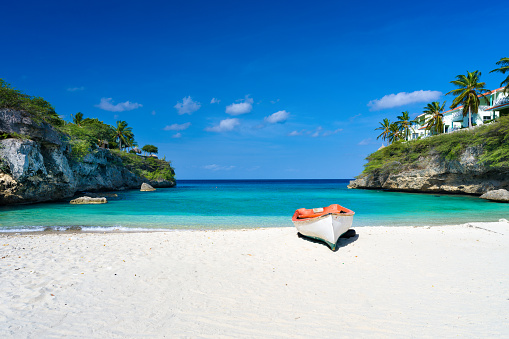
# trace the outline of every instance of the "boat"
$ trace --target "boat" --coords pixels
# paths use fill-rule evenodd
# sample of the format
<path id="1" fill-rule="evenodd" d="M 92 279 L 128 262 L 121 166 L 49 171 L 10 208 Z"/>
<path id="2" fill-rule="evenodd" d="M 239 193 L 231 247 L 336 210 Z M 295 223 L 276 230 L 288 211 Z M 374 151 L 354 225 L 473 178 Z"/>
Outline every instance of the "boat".
<path id="1" fill-rule="evenodd" d="M 343 235 L 343 237 L 350 237 L 355 235 L 355 230 L 349 230 L 352 224 L 355 212 L 337 204 L 333 204 L 327 207 L 309 209 L 303 208 L 297 209 L 293 215 L 292 220 L 299 233 L 304 236 L 323 241 L 334 251 L 336 248 L 338 239 Z"/>

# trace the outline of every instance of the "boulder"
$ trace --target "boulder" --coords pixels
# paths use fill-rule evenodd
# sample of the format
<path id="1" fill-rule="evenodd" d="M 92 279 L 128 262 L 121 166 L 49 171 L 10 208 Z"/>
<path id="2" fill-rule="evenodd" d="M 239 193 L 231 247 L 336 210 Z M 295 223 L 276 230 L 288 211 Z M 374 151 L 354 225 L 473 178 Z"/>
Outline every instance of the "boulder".
<path id="1" fill-rule="evenodd" d="M 480 196 L 480 198 L 499 202 L 509 202 L 509 191 L 508 191 L 504 189 L 499 189 L 497 190 L 492 190 Z"/>
<path id="2" fill-rule="evenodd" d="M 86 196 L 82 197 L 80 197 L 76 199 L 70 201 L 70 204 L 100 204 L 107 203 L 107 199 L 104 197 L 94 198 Z"/>
<path id="3" fill-rule="evenodd" d="M 154 191 L 157 190 L 150 185 L 146 183 L 142 183 L 140 191 Z"/>

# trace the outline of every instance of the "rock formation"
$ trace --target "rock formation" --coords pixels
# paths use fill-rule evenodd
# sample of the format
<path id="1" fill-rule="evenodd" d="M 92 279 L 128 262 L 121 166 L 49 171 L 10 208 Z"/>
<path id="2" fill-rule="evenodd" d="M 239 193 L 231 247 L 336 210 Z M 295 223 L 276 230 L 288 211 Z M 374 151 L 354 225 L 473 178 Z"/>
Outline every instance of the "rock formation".
<path id="1" fill-rule="evenodd" d="M 92 198 L 94 197 L 83 196 L 85 197 L 80 197 L 70 201 L 70 204 L 102 204 L 107 203 L 107 199 L 104 197 Z"/>
<path id="2" fill-rule="evenodd" d="M 500 189 L 498 190 L 491 190 L 480 196 L 480 198 L 489 200 L 493 201 L 504 202 L 509 202 L 509 191 L 508 191 L 504 189 Z"/>
<path id="3" fill-rule="evenodd" d="M 0 140 L 0 205 L 19 203 L 29 203 L 58 200 L 71 197 L 78 191 L 106 191 L 136 188 L 148 180 L 135 174 L 124 166 L 121 159 L 108 150 L 98 148 L 88 155 L 80 162 L 70 160 L 70 147 L 64 142 L 65 136 L 46 123 L 35 123 L 27 113 L 6 109 L 0 109 L 0 133 L 4 139 Z M 175 185 L 173 181 L 164 180 L 162 181 L 149 181 L 152 186 L 159 187 L 170 187 Z"/>
<path id="4" fill-rule="evenodd" d="M 157 190 L 150 185 L 146 183 L 142 183 L 140 191 L 154 191 Z"/>
<path id="5" fill-rule="evenodd" d="M 357 179 L 350 182 L 348 188 L 383 189 L 397 191 L 441 193 L 456 193 L 480 195 L 488 191 L 501 188 L 509 188 L 509 174 L 478 163 L 479 156 L 482 152 L 482 147 L 467 147 L 457 160 L 446 160 L 432 154 L 427 157 L 421 157 L 416 165 L 406 168 L 397 163 L 393 163 L 384 170 L 376 170 L 369 174 L 360 175 Z"/>

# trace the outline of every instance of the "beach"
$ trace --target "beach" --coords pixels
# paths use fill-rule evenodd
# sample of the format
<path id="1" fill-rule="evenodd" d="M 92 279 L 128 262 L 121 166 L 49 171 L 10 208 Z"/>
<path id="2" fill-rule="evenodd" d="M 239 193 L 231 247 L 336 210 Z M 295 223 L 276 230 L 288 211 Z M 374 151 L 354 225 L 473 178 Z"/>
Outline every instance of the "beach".
<path id="1" fill-rule="evenodd" d="M 151 232 L 131 233 L 100 233 L 70 232 L 10 234 L 0 234 L 0 338 L 34 338 L 221 337 L 509 337 L 509 223 L 502 221 L 491 223 L 474 223 L 452 226 L 414 227 L 357 227 L 357 237 L 339 240 L 339 249 L 335 252 L 322 243 L 298 237 L 295 229 L 291 227 L 237 230 Z"/>

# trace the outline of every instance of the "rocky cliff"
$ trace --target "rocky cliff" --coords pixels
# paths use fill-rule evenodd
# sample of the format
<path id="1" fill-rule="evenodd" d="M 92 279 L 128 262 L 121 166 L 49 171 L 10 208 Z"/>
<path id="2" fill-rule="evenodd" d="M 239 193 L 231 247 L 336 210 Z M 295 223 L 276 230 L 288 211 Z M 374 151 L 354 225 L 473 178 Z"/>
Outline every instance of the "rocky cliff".
<path id="1" fill-rule="evenodd" d="M 448 159 L 433 151 L 421 156 L 410 164 L 395 160 L 386 162 L 384 166 L 360 175 L 357 179 L 350 182 L 348 188 L 383 189 L 397 191 L 439 193 L 454 193 L 480 195 L 494 189 L 509 189 L 509 170 L 480 162 L 480 157 L 487 151 L 482 145 L 478 145 L 465 148 L 455 159 Z"/>
<path id="2" fill-rule="evenodd" d="M 143 182 L 148 182 L 155 187 L 170 187 L 176 184 L 172 181 L 151 181 L 137 175 L 125 167 L 119 157 L 104 149 L 96 149 L 84 157 L 82 161 L 73 161 L 70 157 L 70 149 L 67 143 L 63 141 L 66 137 L 45 122 L 37 123 L 26 113 L 7 109 L 0 109 L 0 186 L 0 205 L 16 203 L 29 203 L 55 200 L 72 197 L 77 191 L 95 191 L 118 190 L 133 188 L 139 188 Z"/>

